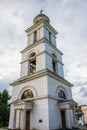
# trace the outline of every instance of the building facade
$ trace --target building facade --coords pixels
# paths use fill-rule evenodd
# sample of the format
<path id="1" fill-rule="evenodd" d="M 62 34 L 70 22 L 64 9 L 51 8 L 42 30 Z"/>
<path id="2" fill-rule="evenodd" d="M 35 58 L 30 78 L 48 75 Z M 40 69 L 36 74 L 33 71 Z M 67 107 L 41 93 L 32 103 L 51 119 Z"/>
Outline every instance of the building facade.
<path id="1" fill-rule="evenodd" d="M 34 18 L 32 26 L 26 30 L 27 36 L 27 47 L 21 51 L 22 56 L 21 67 L 20 78 L 10 84 L 13 86 L 12 93 L 12 97 L 10 102 L 11 106 L 10 113 L 9 125 L 9 129 L 14 130 L 14 129 L 29 130 L 56 130 L 60 128 L 66 128 L 70 129 L 75 125 L 74 116 L 74 107 L 75 103 L 72 98 L 71 86 L 72 87 L 73 86 L 71 83 L 64 79 L 63 65 L 62 58 L 63 53 L 57 48 L 56 38 L 57 32 L 52 26 L 49 19 L 46 15 L 42 14 L 39 14 Z"/>
<path id="2" fill-rule="evenodd" d="M 84 125 L 86 125 L 87 127 L 87 105 L 81 105 L 81 108 L 84 114 L 83 115 L 83 119 Z"/>

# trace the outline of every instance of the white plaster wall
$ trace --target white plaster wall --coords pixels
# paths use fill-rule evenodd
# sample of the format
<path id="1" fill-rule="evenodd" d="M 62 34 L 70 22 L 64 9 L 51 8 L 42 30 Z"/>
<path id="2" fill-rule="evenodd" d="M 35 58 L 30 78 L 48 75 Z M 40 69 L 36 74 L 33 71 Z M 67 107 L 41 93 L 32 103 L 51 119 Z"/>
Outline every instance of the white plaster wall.
<path id="1" fill-rule="evenodd" d="M 40 39 L 44 37 L 44 27 L 41 27 L 40 30 Z"/>
<path id="2" fill-rule="evenodd" d="M 46 67 L 45 54 L 45 53 L 42 54 L 37 56 L 36 61 L 36 71 L 39 71 L 45 69 Z"/>
<path id="3" fill-rule="evenodd" d="M 36 59 L 36 71 L 38 71 L 45 68 L 46 65 L 45 60 L 45 53 L 41 54 L 39 54 L 45 51 L 45 47 L 44 43 L 40 43 L 42 44 L 37 45 L 39 46 L 33 47 L 33 50 L 32 48 L 27 51 L 26 52 L 22 54 L 22 58 L 21 69 L 20 75 L 21 77 L 25 76 L 29 74 L 29 61 L 23 62 L 24 61 L 29 59 L 29 55 L 33 52 L 36 52 L 36 56 L 37 54 Z"/>
<path id="4" fill-rule="evenodd" d="M 47 29 L 45 27 L 44 30 L 44 37 L 48 39 L 49 41 L 49 33 Z"/>
<path id="5" fill-rule="evenodd" d="M 40 100 L 35 100 L 33 105 L 34 105 L 30 115 L 30 117 L 31 121 L 30 119 L 31 126 L 29 127 L 34 128 L 35 128 L 39 130 L 47 130 L 56 129 L 61 127 L 61 122 L 60 118 L 61 119 L 59 110 L 57 101 L 51 99 L 50 98 L 48 103 L 48 99 L 42 99 Z M 48 94 L 54 95 L 55 97 L 56 93 L 57 89 L 58 91 L 58 85 L 64 87 L 69 93 L 69 89 L 68 86 L 67 86 L 62 83 L 61 83 L 58 81 L 49 77 L 47 79 L 47 76 L 43 76 L 45 77 L 40 78 L 24 83 L 23 83 L 20 85 L 13 87 L 13 91 L 12 98 L 13 100 L 17 100 L 20 96 L 21 98 L 22 93 L 27 89 L 31 89 L 35 94 L 36 91 L 36 94 L 37 95 L 33 94 L 38 97 L 41 96 Z M 41 123 L 37 122 L 40 120 L 38 119 L 42 119 L 43 122 Z M 13 122 L 10 122 L 10 126 L 11 124 Z M 12 111 L 11 113 L 13 114 Z M 35 89 L 35 93 L 34 91 Z M 48 106 L 49 104 L 49 108 Z M 11 116 L 13 116 L 12 114 Z"/>
<path id="6" fill-rule="evenodd" d="M 23 88 L 25 92 L 25 89 L 24 88 L 28 89 L 32 89 L 31 90 L 36 92 L 33 92 L 37 94 L 34 96 L 38 96 L 36 97 L 46 95 L 48 91 L 47 88 L 47 76 L 45 76 L 43 77 L 40 78 L 40 77 L 31 81 L 25 82 L 27 83 L 23 83 L 14 87 L 13 86 L 12 93 L 12 100 L 16 100 L 19 99 L 20 96 L 18 95 L 21 95 L 21 91 L 23 94 L 23 90 L 22 92 Z"/>
<path id="7" fill-rule="evenodd" d="M 49 107 L 49 130 L 51 130 L 61 128 L 61 115 L 59 114 L 61 114 L 59 109 L 58 106 L 58 102 L 55 100 L 50 99 L 48 100 L 49 102 L 48 101 Z"/>
<path id="8" fill-rule="evenodd" d="M 70 87 L 59 81 L 57 81 L 57 80 L 50 77 L 48 77 L 48 94 L 50 94 L 54 96 L 57 96 L 58 88 L 63 87 L 66 91 L 68 93 L 68 97 L 66 98 L 71 99 L 72 99 L 71 87 Z"/>
<path id="9" fill-rule="evenodd" d="M 33 44 L 34 35 L 34 31 L 37 31 L 37 41 L 44 37 L 44 27 L 43 26 L 39 26 L 41 27 L 36 27 L 38 28 L 34 29 L 28 33 L 27 34 L 27 45 L 29 45 Z"/>
<path id="10" fill-rule="evenodd" d="M 30 36 L 29 40 L 30 39 L 29 41 L 31 42 L 28 44 L 32 44 L 33 42 L 34 37 L 33 39 L 34 35 L 34 33 L 31 33 Z"/>
<path id="11" fill-rule="evenodd" d="M 31 129 L 35 129 L 34 128 L 38 130 L 49 130 L 49 119 L 48 121 L 49 116 L 48 113 L 49 115 L 48 110 L 48 99 L 41 99 L 43 100 L 38 100 L 34 101 L 34 106 L 30 114 L 30 119 L 31 117 L 30 124 L 31 124 L 30 127 Z M 41 118 L 42 122 L 40 123 L 39 121 Z"/>
<path id="12" fill-rule="evenodd" d="M 27 38 L 27 44 L 29 47 L 30 43 L 30 35 L 28 35 Z"/>
<path id="13" fill-rule="evenodd" d="M 41 52 L 45 51 L 45 44 L 44 43 L 40 43 L 39 45 L 29 49 L 25 52 L 22 54 L 22 61 L 24 61 L 29 58 L 29 54 L 31 54 L 33 52 L 37 52 L 37 54 L 41 53 Z"/>
<path id="14" fill-rule="evenodd" d="M 56 54 L 57 58 L 61 63 L 62 61 L 62 55 L 55 49 L 49 45 L 50 44 L 45 43 L 45 49 L 48 53 L 52 54 L 54 51 Z"/>
<path id="15" fill-rule="evenodd" d="M 25 62 L 21 64 L 21 68 L 20 77 L 27 76 L 29 72 L 29 65 L 27 60 L 26 62 Z"/>
<path id="16" fill-rule="evenodd" d="M 52 71 L 53 71 L 52 64 L 52 60 L 51 56 L 46 53 L 46 68 Z"/>
<path id="17" fill-rule="evenodd" d="M 64 76 L 63 65 L 62 64 L 58 62 L 57 66 L 58 64 L 57 69 L 58 67 L 58 74 L 59 76 L 64 78 Z"/>

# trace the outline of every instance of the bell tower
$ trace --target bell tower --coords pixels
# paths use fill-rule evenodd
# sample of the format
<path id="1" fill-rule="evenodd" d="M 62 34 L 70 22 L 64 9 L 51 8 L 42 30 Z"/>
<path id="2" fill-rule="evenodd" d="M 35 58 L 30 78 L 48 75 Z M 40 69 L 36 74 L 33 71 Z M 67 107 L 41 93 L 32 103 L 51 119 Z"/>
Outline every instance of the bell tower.
<path id="1" fill-rule="evenodd" d="M 63 65 L 62 58 L 63 53 L 57 48 L 56 38 L 57 32 L 50 23 L 50 19 L 44 14 L 41 13 L 34 18 L 33 23 L 34 24 L 25 31 L 27 35 L 27 46 L 21 52 L 22 56 L 21 67 L 20 78 L 15 81 L 11 84 L 13 88 L 12 91 L 12 97 L 10 102 L 11 106 L 10 110 L 9 129 L 12 130 L 16 129 L 25 130 L 56 130 L 60 128 L 66 129 L 65 128 L 71 129 L 74 125 L 74 115 L 73 108 L 75 103 L 72 99 L 72 95 L 71 88 L 73 86 L 71 83 L 64 79 Z"/>
<path id="2" fill-rule="evenodd" d="M 36 73 L 45 69 L 49 69 L 48 70 L 53 72 L 63 78 L 64 78 L 63 69 L 62 57 L 62 53 L 61 51 L 57 49 L 56 40 L 57 31 L 50 25 L 50 21 L 48 17 L 47 16 L 43 14 L 40 14 L 36 16 L 33 21 L 33 26 L 32 26 L 26 30 L 27 36 L 27 47 L 23 50 L 21 51 L 22 55 L 21 70 L 21 77 L 28 76 L 28 75 Z"/>

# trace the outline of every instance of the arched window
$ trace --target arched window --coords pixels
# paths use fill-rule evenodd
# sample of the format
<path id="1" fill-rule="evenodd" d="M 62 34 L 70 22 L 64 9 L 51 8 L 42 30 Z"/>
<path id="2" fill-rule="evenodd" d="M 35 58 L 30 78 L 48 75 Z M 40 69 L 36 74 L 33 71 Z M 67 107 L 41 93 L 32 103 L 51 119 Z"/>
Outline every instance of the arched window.
<path id="1" fill-rule="evenodd" d="M 30 58 L 30 73 L 32 73 L 36 72 L 36 53 L 34 52 L 33 51 L 30 55 L 29 60 Z"/>
<path id="2" fill-rule="evenodd" d="M 29 89 L 30 90 L 26 90 L 22 95 L 22 99 L 33 98 L 33 94 L 31 90 Z"/>
<path id="3" fill-rule="evenodd" d="M 58 94 L 58 98 L 65 100 L 66 100 L 66 96 L 63 90 L 59 90 Z"/>
<path id="4" fill-rule="evenodd" d="M 57 58 L 55 54 L 53 52 L 52 54 L 52 62 L 53 72 L 56 72 L 56 68 Z"/>
<path id="5" fill-rule="evenodd" d="M 37 53 L 33 52 L 30 54 L 30 58 L 34 58 L 32 57 L 36 56 L 36 54 Z"/>

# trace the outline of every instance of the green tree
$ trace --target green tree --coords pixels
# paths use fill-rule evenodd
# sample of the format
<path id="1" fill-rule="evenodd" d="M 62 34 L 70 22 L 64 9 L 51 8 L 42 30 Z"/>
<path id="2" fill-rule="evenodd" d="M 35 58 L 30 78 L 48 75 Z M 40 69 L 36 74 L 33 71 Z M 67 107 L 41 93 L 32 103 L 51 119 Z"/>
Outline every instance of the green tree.
<path id="1" fill-rule="evenodd" d="M 0 125 L 1 123 L 1 109 L 2 105 L 1 98 L 1 91 L 0 94 Z"/>
<path id="2" fill-rule="evenodd" d="M 3 93 L 0 93 L 0 121 L 3 126 L 4 126 L 8 125 L 9 115 L 10 110 L 10 106 L 8 105 L 8 101 L 10 98 L 8 91 L 5 89 L 1 92 Z"/>

